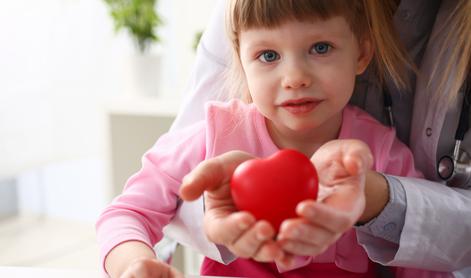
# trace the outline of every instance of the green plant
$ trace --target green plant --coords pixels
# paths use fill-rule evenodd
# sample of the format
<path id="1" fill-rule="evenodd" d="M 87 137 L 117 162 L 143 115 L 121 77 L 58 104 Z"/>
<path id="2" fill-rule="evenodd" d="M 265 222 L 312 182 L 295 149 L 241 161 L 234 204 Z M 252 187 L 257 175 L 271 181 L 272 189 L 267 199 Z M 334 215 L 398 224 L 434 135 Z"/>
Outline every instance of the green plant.
<path id="1" fill-rule="evenodd" d="M 156 28 L 164 23 L 155 8 L 157 0 L 104 0 L 110 8 L 110 12 L 115 24 L 115 30 L 117 31 L 125 29 L 131 34 L 139 49 L 142 53 L 146 51 L 153 42 L 159 42 L 160 39 L 156 32 Z"/>
<path id="2" fill-rule="evenodd" d="M 194 36 L 193 45 L 192 47 L 194 51 L 196 51 L 199 43 L 203 34 L 203 31 L 197 31 Z"/>

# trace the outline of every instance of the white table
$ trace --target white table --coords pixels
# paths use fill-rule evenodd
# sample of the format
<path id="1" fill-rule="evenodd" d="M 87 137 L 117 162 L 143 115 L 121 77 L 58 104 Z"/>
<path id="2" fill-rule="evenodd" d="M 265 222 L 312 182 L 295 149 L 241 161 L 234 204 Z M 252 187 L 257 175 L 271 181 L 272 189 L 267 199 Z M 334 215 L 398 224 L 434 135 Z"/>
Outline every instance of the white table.
<path id="1" fill-rule="evenodd" d="M 97 270 L 71 269 L 58 269 L 48 268 L 26 267 L 4 267 L 0 266 L 0 277 L 17 278 L 104 278 L 108 277 L 101 272 Z M 225 277 L 207 276 L 184 276 L 187 278 L 195 278 L 199 277 L 201 278 L 205 277 L 210 278 L 223 278 Z"/>
<path id="2" fill-rule="evenodd" d="M 107 277 L 98 270 L 69 269 L 58 269 L 46 268 L 24 267 L 0 267 L 0 277 L 19 278 L 25 278 L 29 277 L 34 278 L 65 278 L 63 277 L 72 278 L 102 278 Z"/>

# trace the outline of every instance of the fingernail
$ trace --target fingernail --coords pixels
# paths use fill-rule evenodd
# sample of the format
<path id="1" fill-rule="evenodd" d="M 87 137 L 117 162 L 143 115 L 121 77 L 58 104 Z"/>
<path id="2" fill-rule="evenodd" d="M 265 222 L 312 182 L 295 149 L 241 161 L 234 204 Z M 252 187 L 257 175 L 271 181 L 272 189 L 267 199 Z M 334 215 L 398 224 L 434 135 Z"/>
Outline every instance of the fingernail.
<path id="1" fill-rule="evenodd" d="M 266 240 L 267 238 L 263 233 L 259 232 L 257 232 L 256 235 L 257 240 L 262 241 Z"/>
<path id="2" fill-rule="evenodd" d="M 182 180 L 183 185 L 184 184 L 192 182 L 191 181 L 191 174 L 188 174 L 184 176 Z"/>
<path id="3" fill-rule="evenodd" d="M 279 230 L 281 231 L 279 232 L 285 232 L 285 229 L 286 231 L 289 227 L 288 223 L 285 221 L 283 222 L 282 222 Z"/>
<path id="4" fill-rule="evenodd" d="M 250 226 L 244 221 L 239 221 L 238 227 L 242 230 L 244 230 L 248 228 Z"/>
<path id="5" fill-rule="evenodd" d="M 309 218 L 313 218 L 315 215 L 315 210 L 311 207 L 304 207 L 302 211 L 304 212 L 302 213 L 305 217 Z"/>

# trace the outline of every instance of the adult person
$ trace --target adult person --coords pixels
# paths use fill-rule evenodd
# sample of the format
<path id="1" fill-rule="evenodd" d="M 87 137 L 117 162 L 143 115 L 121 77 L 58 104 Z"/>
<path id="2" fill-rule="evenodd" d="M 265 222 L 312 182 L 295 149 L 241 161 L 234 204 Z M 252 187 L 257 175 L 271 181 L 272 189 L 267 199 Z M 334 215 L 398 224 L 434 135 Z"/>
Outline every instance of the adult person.
<path id="1" fill-rule="evenodd" d="M 361 77 L 351 102 L 365 110 L 383 123 L 394 122 L 398 137 L 412 149 L 417 166 L 428 180 L 421 180 L 387 176 L 385 180 L 370 181 L 371 174 L 366 176 L 366 210 L 359 220 L 363 223 L 357 229 L 357 235 L 371 259 L 385 265 L 410 267 L 454 273 L 456 277 L 471 274 L 471 212 L 471 182 L 448 182 L 450 186 L 437 175 L 438 161 L 445 156 L 454 156 L 455 142 L 454 135 L 458 125 L 466 88 L 463 84 L 469 72 L 471 45 L 471 0 L 418 1 L 402 0 L 397 5 L 394 17 L 396 30 L 410 57 L 418 68 L 418 75 L 411 71 L 409 75 L 412 86 L 408 91 L 401 90 L 386 79 L 383 87 L 373 72 L 368 72 Z M 224 72 L 227 68 L 230 52 L 228 43 L 225 39 L 223 19 L 224 1 L 220 1 L 216 10 L 217 16 L 213 18 L 200 43 L 194 74 L 187 90 L 189 94 L 183 107 L 172 128 L 176 129 L 203 118 L 204 102 L 213 99 L 225 99 L 220 93 L 224 83 Z M 471 152 L 471 133 L 466 131 L 460 147 L 459 156 L 464 159 Z M 389 102 L 388 94 L 392 101 L 391 114 L 384 109 L 377 109 L 378 103 Z M 216 240 L 223 232 L 232 227 L 220 226 L 220 230 L 209 236 Z M 221 260 L 230 255 L 219 247 Z M 371 208 L 372 200 L 383 200 L 381 204 Z"/>

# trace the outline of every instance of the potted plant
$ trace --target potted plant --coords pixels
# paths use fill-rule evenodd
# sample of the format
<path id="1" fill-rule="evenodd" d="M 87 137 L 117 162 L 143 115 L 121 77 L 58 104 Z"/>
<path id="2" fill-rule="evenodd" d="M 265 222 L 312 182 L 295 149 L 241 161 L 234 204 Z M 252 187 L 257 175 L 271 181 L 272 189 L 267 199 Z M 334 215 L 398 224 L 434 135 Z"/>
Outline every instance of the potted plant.
<path id="1" fill-rule="evenodd" d="M 110 8 L 110 13 L 114 21 L 116 30 L 119 31 L 123 29 L 127 30 L 134 40 L 138 48 L 142 53 L 149 49 L 149 47 L 152 43 L 161 41 L 155 30 L 163 23 L 160 16 L 157 12 L 155 8 L 157 0 L 104 0 Z"/>
<path id="2" fill-rule="evenodd" d="M 125 92 L 135 95 L 157 96 L 159 89 L 161 56 L 159 52 L 151 51 L 151 46 L 160 42 L 160 38 L 156 30 L 163 24 L 160 14 L 156 11 L 157 0 L 104 0 L 109 7 L 110 14 L 114 22 L 115 31 L 126 31 L 136 46 L 137 52 L 126 61 L 127 65 L 122 69 L 126 71 L 124 74 L 127 80 Z"/>

